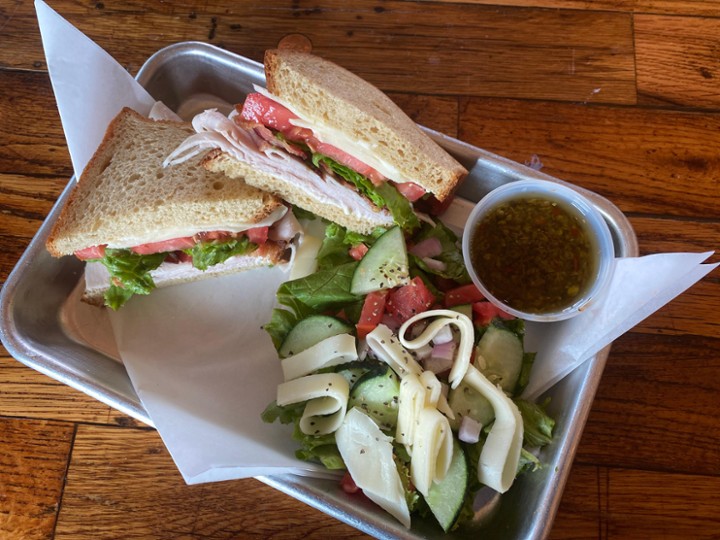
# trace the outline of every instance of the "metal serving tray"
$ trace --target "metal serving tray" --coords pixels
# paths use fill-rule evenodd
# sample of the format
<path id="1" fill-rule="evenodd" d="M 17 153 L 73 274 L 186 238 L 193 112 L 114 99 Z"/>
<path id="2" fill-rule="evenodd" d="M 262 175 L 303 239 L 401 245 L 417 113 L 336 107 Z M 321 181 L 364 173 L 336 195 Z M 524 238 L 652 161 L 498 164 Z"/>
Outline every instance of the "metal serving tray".
<path id="1" fill-rule="evenodd" d="M 4 285 L 0 299 L 0 336 L 8 351 L 17 359 L 32 368 L 91 396 L 147 424 L 153 425 L 134 390 L 124 367 L 109 349 L 100 347 L 87 330 L 106 328 L 101 320 L 88 327 L 68 321 L 66 306 L 83 272 L 83 264 L 71 257 L 54 259 L 46 252 L 44 245 L 48 234 L 74 183 L 72 179 Z M 504 496 L 490 496 L 478 514 L 478 530 L 466 530 L 444 535 L 436 524 L 415 519 L 412 530 L 407 530 L 376 506 L 345 495 L 336 482 L 289 475 L 259 478 L 263 482 L 369 534 L 381 538 L 466 538 L 481 534 L 483 538 L 544 538 L 549 534 L 569 472 L 609 351 L 609 346 L 546 392 L 551 399 L 548 412 L 557 420 L 555 441 L 539 455 L 545 467 L 540 471 L 522 476 Z M 204 43 L 188 42 L 167 47 L 154 54 L 138 73 L 137 80 L 155 97 L 187 119 L 208 106 L 222 108 L 241 101 L 255 84 L 264 85 L 263 65 Z M 523 178 L 538 178 L 559 181 L 542 173 L 428 129 L 428 134 L 471 171 L 457 194 L 470 201 L 477 201 L 494 187 Z M 625 216 L 609 201 L 593 193 L 581 190 L 590 198 L 608 222 L 613 235 L 617 257 L 636 256 L 638 252 L 635 234 Z M 85 334 L 76 332 L 79 327 L 85 328 Z"/>

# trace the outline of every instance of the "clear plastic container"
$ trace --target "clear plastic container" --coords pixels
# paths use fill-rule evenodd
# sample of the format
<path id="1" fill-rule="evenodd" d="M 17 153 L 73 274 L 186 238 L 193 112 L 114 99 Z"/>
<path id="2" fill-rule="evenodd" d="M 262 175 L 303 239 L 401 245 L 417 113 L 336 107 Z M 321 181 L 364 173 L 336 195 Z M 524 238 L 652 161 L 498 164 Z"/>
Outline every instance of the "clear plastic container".
<path id="1" fill-rule="evenodd" d="M 610 230 L 605 220 L 590 201 L 577 191 L 565 185 L 551 181 L 530 179 L 511 182 L 492 191 L 476 204 L 467 221 L 463 234 L 462 247 L 465 263 L 472 280 L 488 300 L 509 314 L 531 321 L 549 322 L 564 320 L 579 314 L 600 298 L 609 284 L 614 270 L 614 245 Z M 477 274 L 470 255 L 471 245 L 476 226 L 489 212 L 507 201 L 535 197 L 558 201 L 567 210 L 581 221 L 590 237 L 591 245 L 595 258 L 594 272 L 578 296 L 569 301 L 568 305 L 556 308 L 552 311 L 540 310 L 536 312 L 523 311 L 509 305 L 492 294 Z"/>

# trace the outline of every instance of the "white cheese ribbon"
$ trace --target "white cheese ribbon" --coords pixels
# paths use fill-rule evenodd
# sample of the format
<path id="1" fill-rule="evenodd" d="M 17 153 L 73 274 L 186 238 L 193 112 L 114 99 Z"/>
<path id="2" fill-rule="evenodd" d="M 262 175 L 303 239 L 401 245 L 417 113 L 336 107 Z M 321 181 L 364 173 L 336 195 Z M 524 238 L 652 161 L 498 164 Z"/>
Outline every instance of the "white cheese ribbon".
<path id="1" fill-rule="evenodd" d="M 516 405 L 506 395 L 500 387 L 494 385 L 478 370 L 470 364 L 464 379 L 464 383 L 477 391 L 490 401 L 495 413 L 495 420 L 482 449 L 478 465 L 478 478 L 480 482 L 501 493 L 507 491 L 514 481 L 517 471 L 523 439 L 523 423 L 521 415 Z"/>
<path id="2" fill-rule="evenodd" d="M 346 379 L 341 375 L 333 373 L 311 375 L 279 384 L 277 391 L 276 401 L 279 406 L 283 406 L 307 401 L 299 426 L 302 432 L 308 435 L 323 435 L 336 431 L 342 423 L 345 416 L 349 393 L 349 385 Z"/>
<path id="3" fill-rule="evenodd" d="M 419 375 L 423 372 L 422 368 L 408 351 L 401 345 L 396 336 L 394 336 L 390 328 L 383 324 L 379 324 L 374 330 L 367 335 L 366 340 L 369 347 L 375 354 L 378 358 L 386 363 L 402 378 L 411 373 Z"/>
<path id="4" fill-rule="evenodd" d="M 428 311 L 415 315 L 402 325 L 398 333 L 400 342 L 403 347 L 413 350 L 418 349 L 426 345 L 447 325 L 454 325 L 460 333 L 460 341 L 448 379 L 453 389 L 457 387 L 464 377 L 470 363 L 474 341 L 474 329 L 472 321 L 467 316 L 451 310 L 442 309 Z M 405 339 L 405 333 L 411 325 L 420 320 L 433 317 L 438 317 L 428 325 L 421 334 L 414 339 L 410 340 Z"/>
<path id="5" fill-rule="evenodd" d="M 451 463 L 453 451 L 453 436 L 447 417 L 434 408 L 426 407 L 420 411 L 415 432 L 411 463 L 411 477 L 414 485 L 423 496 L 427 496 L 429 490 L 433 483 L 442 481 L 446 475 Z"/>
<path id="6" fill-rule="evenodd" d="M 392 438 L 384 434 L 373 420 L 355 407 L 347 413 L 343 422 L 335 434 L 336 444 L 349 472 L 357 486 L 361 488 L 367 497 L 391 514 L 407 528 L 411 525 L 409 512 L 402 483 L 393 458 Z"/>
<path id="7" fill-rule="evenodd" d="M 325 367 L 329 367 L 348 362 L 358 360 L 355 338 L 349 334 L 340 334 L 325 339 L 303 351 L 280 361 L 285 381 L 289 381 L 311 373 Z"/>
<path id="8" fill-rule="evenodd" d="M 410 454 L 411 453 L 414 440 L 414 436 L 418 417 L 425 405 L 425 388 L 417 375 L 413 374 L 409 374 L 401 379 L 398 401 L 398 414 L 396 430 L 396 440 L 404 445 Z"/>

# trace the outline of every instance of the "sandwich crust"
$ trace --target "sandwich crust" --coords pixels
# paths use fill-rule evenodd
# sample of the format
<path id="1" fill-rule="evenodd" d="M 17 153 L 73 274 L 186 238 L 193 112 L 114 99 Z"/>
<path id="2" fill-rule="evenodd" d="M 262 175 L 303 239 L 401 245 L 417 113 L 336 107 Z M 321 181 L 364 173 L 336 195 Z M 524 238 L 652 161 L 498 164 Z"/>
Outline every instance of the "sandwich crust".
<path id="1" fill-rule="evenodd" d="M 200 165 L 203 155 L 172 167 L 163 168 L 163 159 L 194 132 L 189 124 L 167 121 L 150 120 L 125 107 L 110 124 L 103 141 L 87 166 L 49 235 L 45 246 L 53 256 L 69 255 L 86 248 L 106 244 L 116 247 L 131 247 L 144 243 L 160 241 L 187 235 L 178 233 L 195 227 L 198 231 L 220 230 L 232 224 L 254 224 L 267 217 L 282 205 L 282 200 L 240 181 L 228 181 L 224 175 L 207 171 Z"/>
<path id="2" fill-rule="evenodd" d="M 318 124 L 328 124 L 341 131 L 348 137 L 372 149 L 379 158 L 391 164 L 406 178 L 423 187 L 441 201 L 451 194 L 459 181 L 468 171 L 433 141 L 383 92 L 353 73 L 329 61 L 308 53 L 287 49 L 266 50 L 264 61 L 268 90 L 274 95 L 293 104 L 294 109 L 304 118 Z"/>

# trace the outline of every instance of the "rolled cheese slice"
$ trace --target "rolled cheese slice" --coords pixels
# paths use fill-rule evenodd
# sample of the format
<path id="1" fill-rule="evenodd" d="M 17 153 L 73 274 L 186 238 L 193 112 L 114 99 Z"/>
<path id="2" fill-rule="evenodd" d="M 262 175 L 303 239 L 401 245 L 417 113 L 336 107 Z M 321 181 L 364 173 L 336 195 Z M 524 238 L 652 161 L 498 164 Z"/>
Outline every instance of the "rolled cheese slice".
<path id="1" fill-rule="evenodd" d="M 422 374 L 422 369 L 415 359 L 401 344 L 396 336 L 394 336 L 390 328 L 383 324 L 379 324 L 374 330 L 367 335 L 366 340 L 369 347 L 375 354 L 378 358 L 386 363 L 402 378 L 411 373 L 418 375 Z"/>
<path id="2" fill-rule="evenodd" d="M 276 402 L 279 406 L 283 406 L 307 401 L 299 426 L 302 432 L 308 435 L 323 435 L 336 431 L 343 421 L 346 412 L 349 393 L 349 386 L 347 380 L 341 375 L 334 373 L 326 373 L 307 376 L 282 383 L 278 386 Z"/>
<path id="3" fill-rule="evenodd" d="M 521 415 L 516 405 L 506 395 L 499 386 L 495 386 L 478 370 L 470 364 L 464 379 L 466 384 L 477 391 L 491 402 L 495 415 L 495 420 L 482 449 L 478 465 L 478 478 L 480 482 L 501 493 L 507 491 L 514 481 L 517 471 L 523 439 L 523 423 Z"/>
<path id="4" fill-rule="evenodd" d="M 396 431 L 396 440 L 401 443 L 404 444 L 409 453 L 412 453 L 412 448 L 417 421 L 420 414 L 425 405 L 426 393 L 425 388 L 417 375 L 413 374 L 409 374 L 401 379 L 398 401 L 398 415 Z"/>
<path id="5" fill-rule="evenodd" d="M 472 321 L 467 316 L 451 310 L 440 309 L 427 311 L 414 316 L 404 323 L 399 330 L 399 339 L 402 346 L 412 350 L 418 349 L 426 345 L 447 325 L 454 325 L 460 333 L 460 341 L 448 379 L 452 388 L 456 388 L 462 380 L 470 363 L 474 341 L 474 329 Z M 438 317 L 425 328 L 421 334 L 414 339 L 410 340 L 405 339 L 405 334 L 411 325 L 420 320 L 434 317 Z"/>
<path id="6" fill-rule="evenodd" d="M 295 355 L 286 358 L 281 361 L 281 365 L 285 381 L 293 380 L 323 368 L 357 360 L 358 358 L 355 339 L 351 334 L 340 334 L 326 339 Z"/>
<path id="7" fill-rule="evenodd" d="M 453 438 L 451 429 L 447 418 L 435 408 L 427 407 L 420 411 L 417 422 L 417 426 L 415 431 L 411 463 L 411 477 L 414 485 L 423 496 L 427 496 L 429 490 L 434 482 L 439 482 L 445 478 L 452 459 L 453 449 Z"/>
<path id="8" fill-rule="evenodd" d="M 392 438 L 384 434 L 373 420 L 356 408 L 351 408 L 335 435 L 337 447 L 356 485 L 361 488 L 366 496 L 400 521 L 406 528 L 410 527 L 410 514 L 401 480 L 393 458 Z"/>

